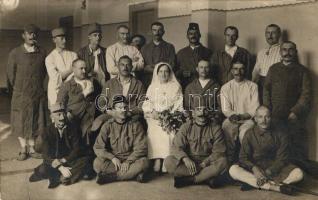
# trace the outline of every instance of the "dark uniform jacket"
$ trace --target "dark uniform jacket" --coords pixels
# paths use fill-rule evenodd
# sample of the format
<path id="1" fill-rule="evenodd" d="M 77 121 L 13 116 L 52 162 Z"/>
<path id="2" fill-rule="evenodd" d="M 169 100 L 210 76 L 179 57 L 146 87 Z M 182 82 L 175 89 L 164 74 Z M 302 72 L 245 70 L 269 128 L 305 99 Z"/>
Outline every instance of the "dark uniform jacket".
<path id="1" fill-rule="evenodd" d="M 205 105 L 205 106 L 209 107 L 209 110 L 217 112 L 220 111 L 220 102 L 219 100 L 220 86 L 215 80 L 211 79 L 203 89 L 199 80 L 200 79 L 195 79 L 186 87 L 184 95 L 184 108 L 187 110 L 194 110 L 195 108 L 195 101 L 201 100 L 200 101 L 201 105 Z"/>
<path id="2" fill-rule="evenodd" d="M 94 56 L 88 45 L 79 50 L 77 53 L 78 57 L 79 58 L 85 61 L 87 68 L 88 72 L 92 72 L 94 68 L 95 60 Z M 99 46 L 101 52 L 100 53 L 98 56 L 98 61 L 101 68 L 105 75 L 105 81 L 106 81 L 110 79 L 110 76 L 107 70 L 106 65 L 106 60 L 105 56 L 106 48 Z"/>
<path id="3" fill-rule="evenodd" d="M 44 88 L 44 80 L 47 75 L 45 63 L 46 52 L 41 48 L 36 48 L 36 51 L 32 53 L 27 52 L 23 44 L 22 45 L 12 50 L 9 55 L 8 62 L 7 71 L 8 85 L 9 89 L 13 89 L 13 94 L 11 102 L 11 129 L 14 134 L 27 138 L 32 137 L 34 133 L 46 127 L 47 121 L 47 95 Z"/>
<path id="4" fill-rule="evenodd" d="M 145 66 L 148 65 L 152 65 L 153 69 L 156 64 L 160 62 L 165 62 L 170 64 L 173 70 L 175 66 L 175 49 L 173 45 L 165 41 L 160 41 L 159 45 L 155 45 L 152 40 L 151 42 L 147 44 L 141 49 L 141 53 L 144 59 L 144 62 Z M 144 71 L 141 77 L 141 79 L 146 87 L 150 85 L 152 78 L 153 73 L 149 73 Z"/>
<path id="5" fill-rule="evenodd" d="M 280 62 L 271 66 L 265 80 L 265 83 L 263 93 L 263 101 L 264 105 L 268 106 L 272 111 L 272 117 L 275 119 L 286 120 L 291 112 L 295 113 L 299 119 L 304 119 L 310 110 L 311 97 L 312 97 L 311 81 L 308 70 L 302 65 L 297 63 L 294 63 L 286 66 Z"/>
<path id="6" fill-rule="evenodd" d="M 96 97 L 100 94 L 101 90 L 100 86 L 95 79 L 91 79 L 93 83 L 94 89 L 92 93 L 85 97 L 83 94 L 81 85 L 75 82 L 74 77 L 72 79 L 64 83 L 58 93 L 57 98 L 57 103 L 62 103 L 67 108 L 67 112 L 70 112 L 75 118 L 77 120 L 82 124 L 80 124 L 83 136 L 87 133 L 87 131 L 91 126 L 95 118 L 99 113 L 95 105 L 95 101 Z"/>
<path id="7" fill-rule="evenodd" d="M 240 165 L 247 169 L 251 171 L 254 166 L 259 167 L 264 170 L 268 169 L 274 174 L 279 173 L 282 168 L 286 166 L 289 162 L 289 148 L 287 135 L 279 131 L 270 130 L 266 131 L 262 130 L 257 126 L 247 131 L 243 139 L 242 143 L 239 157 L 239 161 Z"/>
<path id="8" fill-rule="evenodd" d="M 205 47 L 201 44 L 199 46 L 193 49 L 189 46 L 183 48 L 183 49 L 179 50 L 177 54 L 176 75 L 180 83 L 183 87 L 184 88 L 192 81 L 196 78 L 197 78 L 197 73 L 196 68 L 198 64 L 199 61 L 203 59 L 209 61 L 212 55 L 212 50 Z M 184 71 L 188 71 L 191 73 L 189 77 L 184 77 L 183 74 Z"/>
<path id="9" fill-rule="evenodd" d="M 233 79 L 233 77 L 231 71 L 231 64 L 232 60 L 239 60 L 245 64 L 245 77 L 249 80 L 251 80 L 252 73 L 253 69 L 253 65 L 250 53 L 245 49 L 241 47 L 237 47 L 237 49 L 233 57 L 233 58 L 228 54 L 227 54 L 225 50 L 219 51 L 213 54 L 212 59 L 212 65 L 216 70 L 217 77 L 222 86 L 223 85 L 229 81 Z"/>
<path id="10" fill-rule="evenodd" d="M 42 141 L 41 150 L 44 161 L 45 164 L 52 165 L 53 159 L 58 159 L 65 158 L 68 164 L 79 158 L 83 154 L 82 150 L 80 146 L 80 137 L 78 129 L 74 126 L 68 125 L 63 131 L 62 137 L 61 138 L 59 132 L 55 125 L 56 124 L 52 124 L 45 129 L 40 136 Z"/>

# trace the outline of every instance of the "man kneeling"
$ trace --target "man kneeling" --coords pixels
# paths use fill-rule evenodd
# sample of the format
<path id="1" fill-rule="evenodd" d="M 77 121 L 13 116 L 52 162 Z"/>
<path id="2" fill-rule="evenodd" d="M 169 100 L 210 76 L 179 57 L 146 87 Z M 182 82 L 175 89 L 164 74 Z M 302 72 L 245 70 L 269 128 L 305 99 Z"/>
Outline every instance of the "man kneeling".
<path id="1" fill-rule="evenodd" d="M 299 182 L 303 179 L 303 173 L 301 169 L 289 163 L 288 158 L 288 142 L 287 135 L 277 130 L 271 129 L 271 118 L 269 109 L 263 106 L 262 106 L 257 109 L 255 117 L 256 126 L 248 131 L 243 139 L 239 159 L 239 165 L 234 165 L 230 168 L 229 172 L 233 179 L 246 183 L 248 185 L 243 185 L 242 190 L 247 189 L 249 184 L 252 187 L 280 192 L 286 194 L 292 194 L 293 190 L 288 184 Z"/>
<path id="2" fill-rule="evenodd" d="M 53 123 L 39 135 L 38 141 L 36 145 L 37 151 L 41 151 L 44 159 L 43 163 L 34 169 L 34 172 L 29 179 L 30 182 L 38 181 L 49 178 L 49 184 L 48 188 L 55 188 L 61 183 L 68 185 L 77 182 L 81 177 L 89 172 L 89 159 L 87 156 L 83 156 L 83 152 L 80 147 L 80 135 L 79 129 L 67 122 L 66 112 L 63 104 L 56 104 L 51 106 L 51 115 L 54 123 Z"/>
<path id="3" fill-rule="evenodd" d="M 94 146 L 94 151 L 97 156 L 93 163 L 94 169 L 98 175 L 97 178 L 97 184 L 103 184 L 115 181 L 129 180 L 135 178 L 139 182 L 145 182 L 144 173 L 147 169 L 149 165 L 147 158 L 147 142 L 145 132 L 142 125 L 139 121 L 135 121 L 127 117 L 128 106 L 125 97 L 121 95 L 113 97 L 113 104 L 112 106 L 114 111 L 119 112 L 112 121 L 107 121 L 102 127 Z"/>
<path id="4" fill-rule="evenodd" d="M 219 186 L 221 180 L 219 175 L 226 171 L 227 167 L 227 161 L 225 153 L 226 148 L 222 131 L 220 126 L 213 122 L 210 122 L 207 116 L 207 107 L 200 107 L 196 106 L 193 112 L 194 121 L 189 121 L 183 124 L 173 140 L 172 151 L 171 155 L 166 158 L 165 165 L 168 172 L 174 175 L 174 187 L 179 188 L 185 186 L 194 184 L 207 183 L 212 188 Z"/>

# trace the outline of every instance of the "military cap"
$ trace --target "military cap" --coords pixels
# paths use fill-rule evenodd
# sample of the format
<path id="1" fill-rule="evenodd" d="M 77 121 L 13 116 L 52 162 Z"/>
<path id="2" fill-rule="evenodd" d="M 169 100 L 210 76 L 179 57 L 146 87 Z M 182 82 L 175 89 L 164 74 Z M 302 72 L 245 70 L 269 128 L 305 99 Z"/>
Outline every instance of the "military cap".
<path id="1" fill-rule="evenodd" d="M 125 96 L 121 95 L 117 95 L 113 97 L 112 102 L 112 107 L 114 108 L 116 104 L 121 103 L 127 103 Z"/>
<path id="2" fill-rule="evenodd" d="M 65 110 L 65 106 L 64 105 L 60 103 L 56 103 L 56 104 L 51 105 L 50 109 L 51 111 L 51 113 L 64 112 Z"/>
<path id="3" fill-rule="evenodd" d="M 192 30 L 196 30 L 200 32 L 199 25 L 196 23 L 189 23 L 188 30 L 188 31 Z"/>

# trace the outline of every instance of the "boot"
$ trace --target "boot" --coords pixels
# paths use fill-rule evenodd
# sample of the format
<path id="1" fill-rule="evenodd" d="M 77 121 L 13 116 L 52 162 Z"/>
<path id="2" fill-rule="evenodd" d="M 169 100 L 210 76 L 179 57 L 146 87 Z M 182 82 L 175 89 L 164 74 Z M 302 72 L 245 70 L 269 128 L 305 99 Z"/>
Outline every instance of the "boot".
<path id="1" fill-rule="evenodd" d="M 194 183 L 194 177 L 190 176 L 185 176 L 187 177 L 174 177 L 174 187 L 177 188 L 181 188 L 186 186 L 193 185 Z"/>
<path id="2" fill-rule="evenodd" d="M 117 174 L 115 173 L 106 174 L 102 173 L 99 173 L 97 176 L 97 178 L 96 183 L 100 185 L 113 182 L 117 180 Z"/>

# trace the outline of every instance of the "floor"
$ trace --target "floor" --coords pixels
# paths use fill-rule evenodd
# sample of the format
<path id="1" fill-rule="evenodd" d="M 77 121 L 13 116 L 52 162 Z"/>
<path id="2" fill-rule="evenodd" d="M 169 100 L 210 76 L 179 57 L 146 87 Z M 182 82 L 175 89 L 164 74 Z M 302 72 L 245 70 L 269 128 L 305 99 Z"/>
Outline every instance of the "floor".
<path id="1" fill-rule="evenodd" d="M 238 186 L 226 186 L 220 189 L 211 189 L 206 186 L 195 186 L 179 189 L 173 188 L 173 179 L 168 175 L 158 177 L 148 183 L 143 184 L 134 182 L 119 182 L 100 186 L 96 184 L 94 180 L 90 181 L 80 181 L 79 183 L 69 186 L 60 186 L 55 189 L 47 189 L 48 182 L 46 180 L 34 183 L 29 183 L 28 180 L 33 168 L 37 166 L 41 161 L 40 160 L 30 159 L 22 162 L 15 160 L 19 147 L 16 137 L 10 133 L 9 114 L 9 110 L 10 106 L 8 97 L 0 96 L 0 170 L 0 200 L 93 200 L 127 200 L 177 200 L 198 199 L 203 200 L 207 199 L 212 200 L 285 200 L 295 199 L 300 200 L 317 200 L 318 197 L 307 194 L 298 193 L 296 196 L 287 196 L 279 193 L 256 190 L 242 192 Z M 307 176 L 301 187 L 318 192 L 318 180 L 314 180 Z"/>

